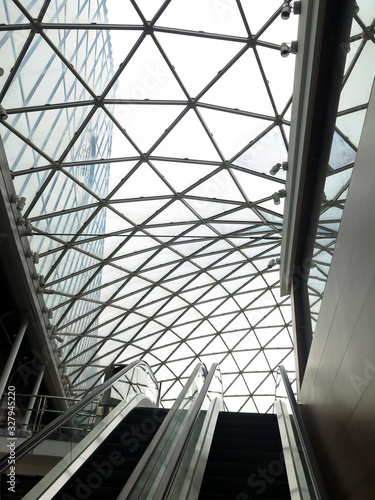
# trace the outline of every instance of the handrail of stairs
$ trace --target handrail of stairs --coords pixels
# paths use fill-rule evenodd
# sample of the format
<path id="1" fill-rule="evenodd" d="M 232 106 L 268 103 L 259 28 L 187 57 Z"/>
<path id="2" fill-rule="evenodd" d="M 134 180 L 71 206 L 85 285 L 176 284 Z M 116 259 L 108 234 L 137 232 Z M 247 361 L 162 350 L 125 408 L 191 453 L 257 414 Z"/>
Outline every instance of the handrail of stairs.
<path id="1" fill-rule="evenodd" d="M 128 364 L 117 373 L 87 394 L 82 400 L 45 426 L 43 429 L 16 448 L 16 457 L 17 461 L 32 450 L 78 413 L 82 409 L 91 403 L 103 392 L 108 389 L 117 381 L 128 372 L 138 366 L 142 366 L 145 367 L 156 386 L 159 400 L 160 394 L 160 387 L 149 365 L 144 360 L 138 360 Z M 10 455 L 8 454 L 3 457 L 0 461 L 0 474 L 7 470 L 9 467 L 9 459 Z"/>
<path id="2" fill-rule="evenodd" d="M 154 500 L 161 498 L 173 479 L 179 461 L 182 456 L 192 428 L 193 427 L 217 366 L 213 365 L 208 374 L 204 363 L 198 363 L 184 388 L 178 397 L 140 461 L 118 497 L 117 500 L 150 498 L 150 487 L 153 491 L 152 496 Z M 187 407 L 184 403 L 187 399 L 190 388 L 203 369 L 204 371 L 204 382 L 202 386 L 190 399 L 192 405 Z M 151 487 L 149 483 L 149 478 L 154 475 L 155 470 L 158 471 Z M 169 455 L 162 468 L 161 459 Z M 174 433 L 177 426 L 181 434 Z M 169 435 L 169 441 L 165 441 L 165 434 Z"/>
<path id="3" fill-rule="evenodd" d="M 290 407 L 292 413 L 290 417 L 285 404 L 281 400 L 277 400 L 275 405 L 277 410 L 278 416 L 286 421 L 286 426 L 285 433 L 291 435 L 293 442 L 297 442 L 298 452 L 299 453 L 298 462 L 304 465 L 304 470 L 308 486 L 308 495 L 301 494 L 292 496 L 292 500 L 299 498 L 303 499 L 308 498 L 315 500 L 328 500 L 329 498 L 322 478 L 320 472 L 316 458 L 300 413 L 300 410 L 288 377 L 285 367 L 280 364 L 279 369 L 280 377 L 283 384 Z"/>

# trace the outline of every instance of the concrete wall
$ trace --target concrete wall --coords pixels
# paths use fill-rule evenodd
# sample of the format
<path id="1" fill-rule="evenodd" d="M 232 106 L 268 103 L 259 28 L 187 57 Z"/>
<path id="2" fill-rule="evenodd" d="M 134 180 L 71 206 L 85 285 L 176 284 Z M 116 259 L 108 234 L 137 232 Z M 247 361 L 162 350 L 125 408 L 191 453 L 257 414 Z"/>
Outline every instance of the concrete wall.
<path id="1" fill-rule="evenodd" d="M 375 275 L 375 96 L 373 91 L 366 119 L 332 264 L 299 398 L 307 427 L 317 453 L 318 459 L 332 499 L 374 500 L 375 496 Z"/>

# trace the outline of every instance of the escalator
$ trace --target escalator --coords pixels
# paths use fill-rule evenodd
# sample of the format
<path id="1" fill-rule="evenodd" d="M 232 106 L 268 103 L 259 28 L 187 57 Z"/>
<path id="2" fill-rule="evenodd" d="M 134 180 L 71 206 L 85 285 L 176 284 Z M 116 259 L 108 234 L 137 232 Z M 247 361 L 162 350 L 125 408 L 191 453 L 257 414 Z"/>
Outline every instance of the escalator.
<path id="1" fill-rule="evenodd" d="M 89 500 L 116 499 L 156 433 L 169 410 L 152 408 L 138 407 L 133 409 L 77 471 L 57 494 L 53 496 L 53 500 L 70 500 L 80 498 L 91 498 Z"/>
<path id="2" fill-rule="evenodd" d="M 221 412 L 218 417 L 208 458 L 204 476 L 198 500 L 227 500 L 231 498 L 239 500 L 248 500 L 254 497 L 265 500 L 272 500 L 291 499 L 278 425 L 276 416 L 271 414 L 258 414 Z"/>
<path id="3" fill-rule="evenodd" d="M 310 474 L 308 459 L 304 464 L 299 452 L 305 446 L 300 435 L 298 445 L 293 436 L 298 422 L 291 424 L 286 416 L 287 412 L 282 405 L 275 405 L 278 415 L 266 414 L 232 413 L 222 411 L 221 378 L 218 365 L 214 364 L 209 372 L 199 363 L 170 410 L 160 409 L 145 396 L 146 386 L 142 377 L 135 379 L 139 392 L 102 414 L 107 414 L 85 438 L 25 496 L 24 500 L 75 500 L 79 499 L 132 500 L 248 500 L 255 498 L 266 500 L 321 500 L 325 498 L 314 485 L 315 480 L 305 476 Z M 106 391 L 114 383 L 117 396 L 124 393 L 116 377 L 102 385 Z M 125 377 L 128 384 L 131 367 L 121 371 L 119 377 Z M 0 471 L 4 471 L 4 460 L 1 460 Z"/>

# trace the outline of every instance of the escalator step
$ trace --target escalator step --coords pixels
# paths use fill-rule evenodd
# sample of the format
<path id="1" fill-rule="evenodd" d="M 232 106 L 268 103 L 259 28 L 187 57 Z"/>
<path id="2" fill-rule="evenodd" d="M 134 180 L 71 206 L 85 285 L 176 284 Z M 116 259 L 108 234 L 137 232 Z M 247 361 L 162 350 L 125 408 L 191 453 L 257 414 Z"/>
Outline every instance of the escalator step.
<path id="1" fill-rule="evenodd" d="M 212 449 L 213 451 L 222 449 L 227 450 L 235 450 L 236 452 L 241 451 L 276 451 L 280 450 L 280 442 L 275 440 L 263 440 L 261 436 L 257 439 L 232 439 L 231 437 L 223 438 L 218 438 L 214 436 L 215 440 Z"/>
<path id="2" fill-rule="evenodd" d="M 215 476 L 224 477 L 229 476 L 235 478 L 247 478 L 254 475 L 259 475 L 259 469 L 263 470 L 268 468 L 270 465 L 270 470 L 275 472 L 272 475 L 276 477 L 280 480 L 287 481 L 285 466 L 281 460 L 278 460 L 275 456 L 274 460 L 266 461 L 263 463 L 258 462 L 258 463 L 253 462 L 241 463 L 217 462 L 210 460 L 206 467 L 205 474 L 208 477 Z"/>
<path id="3" fill-rule="evenodd" d="M 219 414 L 208 459 L 199 497 L 199 500 L 248 500 L 256 498 L 263 500 L 285 500 L 290 499 L 290 492 L 285 469 L 282 451 L 282 446 L 276 416 L 274 415 L 235 413 L 223 413 Z"/>
<path id="4" fill-rule="evenodd" d="M 266 497 L 281 499 L 290 499 L 290 493 L 288 483 L 285 481 L 280 481 L 276 478 L 266 474 L 263 478 L 256 476 L 242 479 L 214 476 L 204 483 L 199 498 L 202 499 L 204 494 L 217 492 L 223 494 L 231 495 L 235 493 L 234 498 L 235 498 L 242 493 L 248 494 L 250 498 L 255 498 L 254 497 L 262 499 Z"/>
<path id="5" fill-rule="evenodd" d="M 215 429 L 215 434 L 216 436 L 236 438 L 242 439 L 245 438 L 253 439 L 261 436 L 262 439 L 274 439 L 279 440 L 280 436 L 278 428 L 266 428 L 262 429 L 256 428 L 246 428 L 242 429 L 238 425 L 234 427 L 219 427 Z"/>
<path id="6" fill-rule="evenodd" d="M 52 499 L 57 500 L 71 500 L 79 498 L 90 498 L 90 500 L 103 499 L 107 500 L 116 499 L 128 479 L 169 411 L 150 408 L 136 408 L 128 415 L 86 461 L 82 467 L 72 476 L 68 483 Z"/>

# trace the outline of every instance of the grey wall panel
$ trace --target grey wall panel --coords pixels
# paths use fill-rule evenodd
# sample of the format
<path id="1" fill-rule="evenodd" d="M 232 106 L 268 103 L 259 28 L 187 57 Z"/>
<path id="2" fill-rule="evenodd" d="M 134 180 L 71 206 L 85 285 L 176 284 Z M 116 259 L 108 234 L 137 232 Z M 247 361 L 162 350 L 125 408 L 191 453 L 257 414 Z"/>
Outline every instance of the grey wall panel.
<path id="1" fill-rule="evenodd" d="M 320 314 L 299 398 L 303 408 L 303 414 L 332 498 L 337 499 L 369 500 L 374 498 L 375 414 L 375 136 L 375 97 L 373 92 L 366 118 L 346 205 Z"/>

